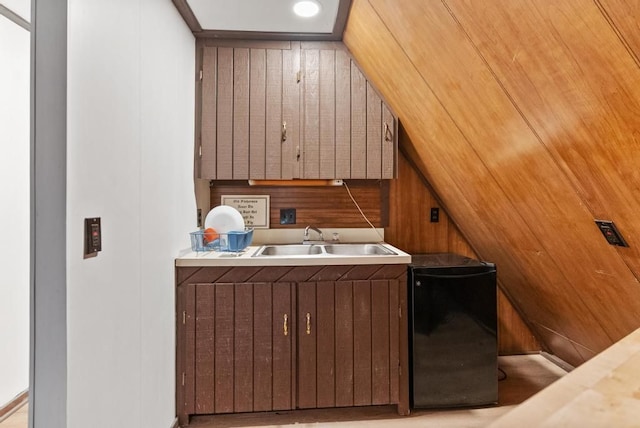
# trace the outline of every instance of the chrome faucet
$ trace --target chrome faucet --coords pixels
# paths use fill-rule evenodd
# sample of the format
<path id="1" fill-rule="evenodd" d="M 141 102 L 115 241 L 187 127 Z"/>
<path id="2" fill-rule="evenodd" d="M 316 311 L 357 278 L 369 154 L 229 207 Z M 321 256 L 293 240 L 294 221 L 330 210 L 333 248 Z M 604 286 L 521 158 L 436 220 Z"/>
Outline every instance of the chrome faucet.
<path id="1" fill-rule="evenodd" d="M 323 234 L 321 230 L 313 226 L 310 225 L 305 228 L 304 233 L 303 242 L 309 242 L 309 229 L 313 230 L 319 234 L 319 239 L 320 241 L 324 241 Z"/>

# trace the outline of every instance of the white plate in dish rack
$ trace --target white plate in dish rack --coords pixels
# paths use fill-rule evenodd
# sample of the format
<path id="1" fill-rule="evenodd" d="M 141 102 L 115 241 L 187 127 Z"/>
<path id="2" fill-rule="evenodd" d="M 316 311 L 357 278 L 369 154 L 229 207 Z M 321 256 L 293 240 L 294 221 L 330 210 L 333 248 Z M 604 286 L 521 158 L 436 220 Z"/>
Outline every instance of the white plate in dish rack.
<path id="1" fill-rule="evenodd" d="M 244 220 L 240 212 L 233 207 L 225 205 L 221 205 L 212 209 L 207 215 L 205 219 L 205 228 L 213 228 L 218 233 L 227 233 L 230 231 L 244 231 L 245 225 Z"/>

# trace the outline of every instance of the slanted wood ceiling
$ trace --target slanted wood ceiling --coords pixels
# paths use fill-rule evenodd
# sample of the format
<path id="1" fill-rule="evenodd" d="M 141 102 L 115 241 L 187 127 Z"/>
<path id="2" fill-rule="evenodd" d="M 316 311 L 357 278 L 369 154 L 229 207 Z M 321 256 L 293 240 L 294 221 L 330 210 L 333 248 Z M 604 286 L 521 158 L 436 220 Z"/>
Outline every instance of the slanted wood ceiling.
<path id="1" fill-rule="evenodd" d="M 547 350 L 576 366 L 640 326 L 640 33 L 640 2 L 626 0 L 354 0 L 343 40 L 359 64 L 399 116 L 412 143 L 404 147 L 439 196 L 453 220 L 481 257 L 497 263 L 500 283 Z M 631 247 L 610 247 L 594 223 L 594 219 L 613 219 Z"/>

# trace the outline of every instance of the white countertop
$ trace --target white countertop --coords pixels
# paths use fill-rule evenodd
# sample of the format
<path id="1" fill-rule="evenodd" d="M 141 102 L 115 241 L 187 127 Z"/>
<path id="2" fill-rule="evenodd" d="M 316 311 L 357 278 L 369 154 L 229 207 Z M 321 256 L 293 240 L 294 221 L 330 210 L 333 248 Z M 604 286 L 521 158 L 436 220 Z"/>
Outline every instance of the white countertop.
<path id="1" fill-rule="evenodd" d="M 175 264 L 179 267 L 233 266 L 308 266 L 331 265 L 354 265 L 377 264 L 409 264 L 412 256 L 386 243 L 380 243 L 385 247 L 397 254 L 395 255 L 370 255 L 352 256 L 327 254 L 317 255 L 275 256 L 261 257 L 251 257 L 261 246 L 249 246 L 242 253 L 210 252 L 189 252 L 176 259 Z"/>

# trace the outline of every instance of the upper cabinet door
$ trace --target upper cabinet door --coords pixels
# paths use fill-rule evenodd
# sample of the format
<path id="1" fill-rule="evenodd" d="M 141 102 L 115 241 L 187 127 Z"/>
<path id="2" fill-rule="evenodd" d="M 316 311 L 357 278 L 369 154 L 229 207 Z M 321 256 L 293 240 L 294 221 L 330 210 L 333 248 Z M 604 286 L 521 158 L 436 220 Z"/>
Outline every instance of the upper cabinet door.
<path id="1" fill-rule="evenodd" d="M 293 42 L 225 41 L 223 46 L 202 45 L 199 50 L 202 74 L 200 83 L 197 156 L 200 178 L 226 180 L 267 179 L 387 179 L 396 177 L 397 137 L 397 120 L 349 55 L 343 44 L 338 42 Z"/>
<path id="2" fill-rule="evenodd" d="M 301 95 L 302 108 L 301 151 L 301 178 L 312 179 L 389 179 L 395 176 L 396 139 L 395 134 L 396 120 L 389 109 L 352 59 L 341 43 L 302 42 L 301 55 L 302 76 Z"/>
<path id="3" fill-rule="evenodd" d="M 279 43 L 290 48 L 286 49 L 268 43 L 252 42 L 248 43 L 238 42 L 236 46 L 202 46 L 201 51 L 201 75 L 199 103 L 199 145 L 198 150 L 200 178 L 226 180 L 299 178 L 296 159 L 296 151 L 299 145 L 299 120 L 300 98 L 299 83 L 300 57 L 299 42 Z"/>

